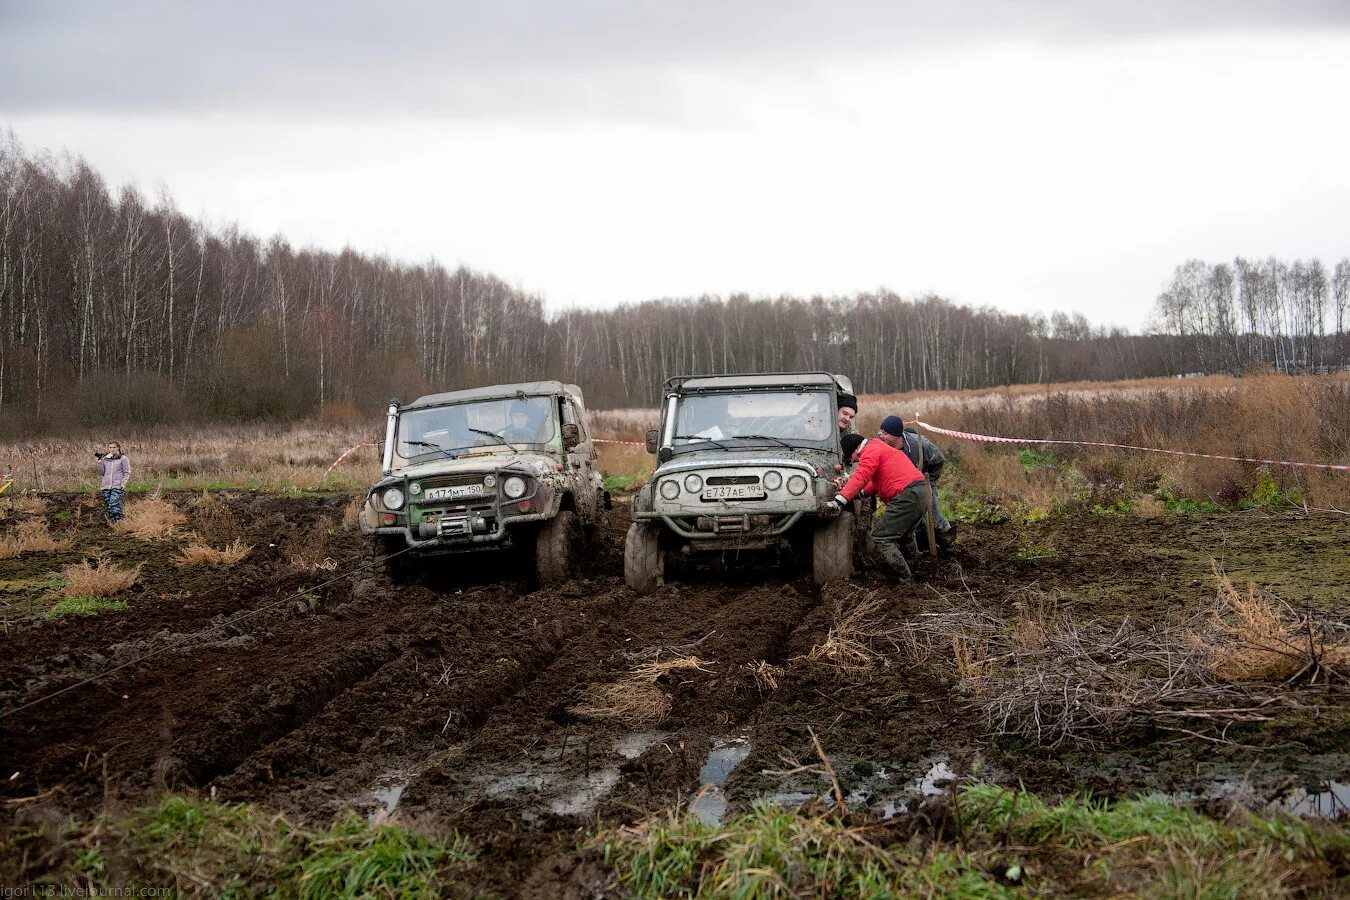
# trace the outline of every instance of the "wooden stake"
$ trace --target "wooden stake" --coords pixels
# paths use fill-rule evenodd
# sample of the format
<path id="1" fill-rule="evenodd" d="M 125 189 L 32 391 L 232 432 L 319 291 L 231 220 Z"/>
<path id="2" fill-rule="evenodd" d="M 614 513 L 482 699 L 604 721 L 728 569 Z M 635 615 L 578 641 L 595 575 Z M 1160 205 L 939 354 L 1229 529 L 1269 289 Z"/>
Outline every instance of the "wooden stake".
<path id="1" fill-rule="evenodd" d="M 925 523 L 930 555 L 935 559 L 938 555 L 936 540 L 935 525 L 933 511 L 934 505 L 931 495 L 925 510 Z M 931 492 L 934 488 L 923 472 L 924 458 L 923 436 L 916 431 L 916 436 L 918 440 L 919 470 Z M 917 420 L 919 415 L 916 411 L 914 420 Z"/>

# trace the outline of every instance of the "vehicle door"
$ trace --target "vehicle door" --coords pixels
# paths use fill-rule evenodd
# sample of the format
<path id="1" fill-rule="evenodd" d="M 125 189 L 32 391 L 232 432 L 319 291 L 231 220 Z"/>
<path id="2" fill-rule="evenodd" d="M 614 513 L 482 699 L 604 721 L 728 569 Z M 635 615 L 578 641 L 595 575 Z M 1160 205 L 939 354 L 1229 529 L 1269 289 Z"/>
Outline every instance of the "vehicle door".
<path id="1" fill-rule="evenodd" d="M 602 482 L 594 447 L 588 429 L 584 410 L 568 397 L 561 395 L 558 399 L 559 417 L 564 435 L 565 475 L 570 486 L 577 510 L 583 520 L 589 522 L 596 520 L 602 491 Z M 575 427 L 576 437 L 574 441 L 569 441 L 566 435 L 574 429 L 567 426 Z"/>

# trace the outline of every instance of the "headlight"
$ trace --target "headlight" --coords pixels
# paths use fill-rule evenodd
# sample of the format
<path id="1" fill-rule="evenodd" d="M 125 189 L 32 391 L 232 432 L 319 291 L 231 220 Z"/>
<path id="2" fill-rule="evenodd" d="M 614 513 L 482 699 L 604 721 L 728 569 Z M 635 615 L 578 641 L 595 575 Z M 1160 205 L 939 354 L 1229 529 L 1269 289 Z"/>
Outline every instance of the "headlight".
<path id="1" fill-rule="evenodd" d="M 804 494 L 807 490 L 809 485 L 807 479 L 800 475 L 792 475 L 787 482 L 787 488 L 790 494 L 797 496 Z"/>
<path id="2" fill-rule="evenodd" d="M 699 475 L 690 473 L 684 480 L 684 486 L 685 490 L 691 493 L 698 493 L 703 488 L 703 480 Z"/>
<path id="3" fill-rule="evenodd" d="M 497 483 L 497 477 L 493 474 L 487 474 L 484 478 L 484 486 L 490 489 L 495 487 Z"/>
<path id="4" fill-rule="evenodd" d="M 771 470 L 764 475 L 763 480 L 763 484 L 766 489 L 772 491 L 776 491 L 782 486 L 783 480 L 782 476 L 779 472 Z"/>
<path id="5" fill-rule="evenodd" d="M 419 482 L 414 482 L 409 485 L 409 495 L 416 496 L 422 492 L 422 488 Z"/>
<path id="6" fill-rule="evenodd" d="M 505 480 L 503 487 L 506 496 L 512 499 L 520 498 L 526 492 L 526 484 L 524 480 L 517 476 L 511 476 Z"/>
<path id="7" fill-rule="evenodd" d="M 661 482 L 659 490 L 662 498 L 669 501 L 677 500 L 680 492 L 679 485 L 675 479 L 666 479 Z"/>
<path id="8" fill-rule="evenodd" d="M 382 502 L 386 509 L 396 510 L 402 508 L 405 499 L 402 491 L 396 487 L 392 487 L 385 490 L 382 496 Z"/>

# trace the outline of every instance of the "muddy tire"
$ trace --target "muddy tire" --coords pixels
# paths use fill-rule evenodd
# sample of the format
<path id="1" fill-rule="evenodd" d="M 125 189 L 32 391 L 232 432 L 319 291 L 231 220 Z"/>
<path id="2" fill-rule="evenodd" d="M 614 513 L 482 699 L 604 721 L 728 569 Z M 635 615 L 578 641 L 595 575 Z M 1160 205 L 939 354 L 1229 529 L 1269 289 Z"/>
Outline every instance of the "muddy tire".
<path id="1" fill-rule="evenodd" d="M 626 535 L 624 558 L 624 575 L 627 586 L 638 594 L 647 594 L 657 589 L 664 581 L 664 554 L 660 545 L 660 527 L 643 522 L 632 523 Z"/>
<path id="2" fill-rule="evenodd" d="M 813 580 L 819 586 L 831 581 L 847 579 L 853 574 L 854 516 L 851 512 L 842 512 L 838 516 L 818 524 L 813 536 L 812 555 Z"/>
<path id="3" fill-rule="evenodd" d="M 402 583 L 411 579 L 415 572 L 415 560 L 411 552 L 400 552 L 407 549 L 407 543 L 402 538 L 383 536 L 374 544 L 374 552 L 387 576 L 396 583 Z"/>
<path id="4" fill-rule="evenodd" d="M 854 544 L 854 553 L 853 562 L 855 571 L 876 565 L 878 554 L 873 537 L 873 527 L 878 506 L 875 496 L 855 500 L 855 513 L 853 526 Z"/>
<path id="5" fill-rule="evenodd" d="M 576 515 L 572 510 L 560 510 L 554 518 L 546 522 L 537 534 L 535 559 L 537 580 L 541 587 L 553 587 L 567 582 L 573 574 L 573 547 L 580 533 Z"/>

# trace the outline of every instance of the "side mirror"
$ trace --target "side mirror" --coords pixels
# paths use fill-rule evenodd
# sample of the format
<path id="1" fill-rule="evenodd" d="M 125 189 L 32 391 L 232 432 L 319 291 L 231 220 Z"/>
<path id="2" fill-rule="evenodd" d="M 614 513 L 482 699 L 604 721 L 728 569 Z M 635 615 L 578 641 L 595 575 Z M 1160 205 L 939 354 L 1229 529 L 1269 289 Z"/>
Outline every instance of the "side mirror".
<path id="1" fill-rule="evenodd" d="M 570 449 L 574 448 L 581 443 L 581 438 L 579 426 L 573 423 L 567 423 L 562 425 L 562 437 L 565 448 Z"/>
<path id="2" fill-rule="evenodd" d="M 659 435 L 659 431 L 655 429 L 646 431 L 645 435 L 646 451 L 651 454 L 657 454 Z"/>

